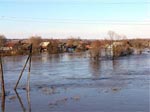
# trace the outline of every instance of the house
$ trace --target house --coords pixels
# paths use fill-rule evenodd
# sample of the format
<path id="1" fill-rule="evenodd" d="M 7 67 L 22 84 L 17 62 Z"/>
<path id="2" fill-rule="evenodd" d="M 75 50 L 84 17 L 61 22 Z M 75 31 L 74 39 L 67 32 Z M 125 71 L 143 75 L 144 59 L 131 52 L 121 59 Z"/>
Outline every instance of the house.
<path id="1" fill-rule="evenodd" d="M 109 45 L 108 43 L 106 46 L 106 48 L 109 49 L 113 49 L 113 47 L 119 46 L 123 45 L 123 42 L 113 42 L 113 43 Z"/>
<path id="2" fill-rule="evenodd" d="M 40 45 L 42 48 L 46 48 L 50 43 L 51 42 L 41 42 Z"/>
<path id="3" fill-rule="evenodd" d="M 51 43 L 47 41 L 43 42 L 41 42 L 40 45 L 40 52 L 42 52 L 47 51 L 48 45 Z"/>
<path id="4" fill-rule="evenodd" d="M 85 47 L 87 50 L 91 49 L 92 48 L 88 43 Z"/>
<path id="5" fill-rule="evenodd" d="M 114 42 L 110 44 L 106 44 L 104 48 L 105 50 L 104 49 L 105 53 L 104 54 L 108 57 L 112 57 L 114 55 L 113 50 L 114 52 L 114 47 L 120 46 L 124 43 L 120 42 Z"/>
<path id="6" fill-rule="evenodd" d="M 113 43 L 109 45 L 107 44 L 105 47 L 105 52 L 106 56 L 111 57 L 113 56 L 114 57 L 122 56 L 131 54 L 133 51 L 133 50 L 130 44 L 128 43 L 130 42 L 113 42 Z"/>
<path id="7" fill-rule="evenodd" d="M 64 42 L 60 43 L 59 43 L 58 47 L 60 52 L 66 52 L 67 50 L 66 43 Z"/>
<path id="8" fill-rule="evenodd" d="M 0 52 L 4 55 L 14 54 L 17 50 L 18 46 L 18 44 L 19 42 L 15 40 L 9 40 L 11 41 L 7 41 L 3 47 L 0 47 Z"/>
<path id="9" fill-rule="evenodd" d="M 150 41 L 148 41 L 148 46 L 150 49 Z"/>
<path id="10" fill-rule="evenodd" d="M 8 51 L 12 50 L 12 47 L 0 47 L 0 51 L 2 52 L 3 51 Z"/>

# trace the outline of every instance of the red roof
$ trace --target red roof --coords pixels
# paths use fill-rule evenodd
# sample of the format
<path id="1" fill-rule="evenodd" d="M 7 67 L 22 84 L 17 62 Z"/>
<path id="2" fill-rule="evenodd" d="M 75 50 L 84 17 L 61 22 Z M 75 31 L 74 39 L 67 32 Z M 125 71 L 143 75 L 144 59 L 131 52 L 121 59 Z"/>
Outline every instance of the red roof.
<path id="1" fill-rule="evenodd" d="M 7 42 L 5 45 L 5 47 L 13 47 L 18 43 L 14 42 Z"/>

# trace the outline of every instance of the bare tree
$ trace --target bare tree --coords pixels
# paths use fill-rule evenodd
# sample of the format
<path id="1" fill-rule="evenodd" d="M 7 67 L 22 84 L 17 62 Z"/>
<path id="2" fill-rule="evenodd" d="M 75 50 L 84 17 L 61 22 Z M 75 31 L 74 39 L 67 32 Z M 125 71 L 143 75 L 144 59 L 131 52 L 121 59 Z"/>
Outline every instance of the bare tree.
<path id="1" fill-rule="evenodd" d="M 115 35 L 117 34 L 113 31 L 108 31 L 109 38 L 110 42 L 109 40 L 109 45 L 111 48 L 110 52 L 113 52 L 109 54 L 113 55 L 112 56 L 112 59 L 116 58 L 115 57 L 115 48 L 113 44 L 115 40 Z"/>
<path id="2" fill-rule="evenodd" d="M 48 53 L 52 54 L 56 54 L 61 52 L 60 51 L 58 47 L 59 45 L 59 41 L 57 40 L 52 40 L 48 41 L 51 43 L 48 45 Z"/>
<path id="3" fill-rule="evenodd" d="M 115 32 L 113 31 L 108 31 L 108 33 L 110 40 L 114 40 Z"/>
<path id="4" fill-rule="evenodd" d="M 39 51 L 39 47 L 41 42 L 42 42 L 42 40 L 41 36 L 33 36 L 29 38 L 29 42 L 32 43 L 33 47 L 33 52 L 35 53 Z"/>
<path id="5" fill-rule="evenodd" d="M 5 45 L 6 41 L 6 37 L 4 35 L 0 35 L 0 47 L 3 47 Z"/>
<path id="6" fill-rule="evenodd" d="M 111 50 L 110 50 L 112 57 L 112 59 L 116 59 L 114 58 L 120 56 L 123 51 L 124 53 L 123 49 L 123 45 L 122 47 L 121 42 L 123 43 L 125 41 L 126 37 L 125 35 L 121 35 L 116 33 L 113 31 L 108 31 L 109 38 L 110 40 L 109 45 Z"/>
<path id="7" fill-rule="evenodd" d="M 94 60 L 98 60 L 101 55 L 101 42 L 97 40 L 95 42 L 94 40 L 91 44 L 90 54 L 91 58 L 96 59 Z"/>

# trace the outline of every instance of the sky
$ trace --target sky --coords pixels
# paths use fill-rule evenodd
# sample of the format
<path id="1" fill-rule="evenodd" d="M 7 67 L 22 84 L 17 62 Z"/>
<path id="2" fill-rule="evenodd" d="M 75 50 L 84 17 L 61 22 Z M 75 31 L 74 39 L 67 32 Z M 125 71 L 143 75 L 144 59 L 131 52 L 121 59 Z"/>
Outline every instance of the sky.
<path id="1" fill-rule="evenodd" d="M 41 36 L 44 38 L 69 38 L 71 37 L 87 39 L 101 39 L 108 38 L 108 31 L 113 31 L 121 35 L 125 35 L 129 38 L 150 38 L 150 0 L 0 0 L 0 34 L 4 35 L 8 38 L 27 38 L 31 36 L 37 36 L 35 35 Z"/>

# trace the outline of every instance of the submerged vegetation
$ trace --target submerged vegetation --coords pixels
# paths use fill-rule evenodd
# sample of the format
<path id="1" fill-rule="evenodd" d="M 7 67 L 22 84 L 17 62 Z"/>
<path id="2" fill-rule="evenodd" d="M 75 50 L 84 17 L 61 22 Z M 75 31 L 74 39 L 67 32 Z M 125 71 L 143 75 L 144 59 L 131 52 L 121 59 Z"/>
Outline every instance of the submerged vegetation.
<path id="1" fill-rule="evenodd" d="M 91 58 L 95 60 L 97 60 L 101 58 L 102 56 L 109 57 L 113 59 L 117 58 L 117 57 L 129 55 L 134 53 L 141 54 L 143 50 L 143 49 L 148 48 L 149 50 L 150 46 L 150 39 L 127 39 L 126 36 L 123 35 L 123 36 L 116 33 L 112 31 L 109 31 L 108 34 L 109 38 L 108 39 L 98 40 L 83 40 L 78 38 L 62 39 L 42 39 L 42 37 L 40 36 L 33 36 L 27 39 L 7 39 L 4 35 L 0 35 L 0 54 L 4 56 L 10 55 L 24 55 L 28 54 L 29 50 L 29 46 L 32 42 L 33 46 L 33 54 L 38 54 L 44 52 L 46 52 L 50 54 L 55 54 L 67 52 L 71 53 L 76 52 L 83 52 L 88 51 Z"/>

